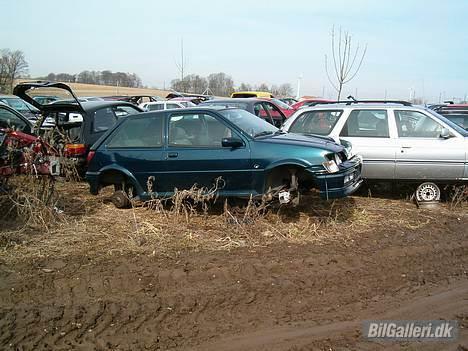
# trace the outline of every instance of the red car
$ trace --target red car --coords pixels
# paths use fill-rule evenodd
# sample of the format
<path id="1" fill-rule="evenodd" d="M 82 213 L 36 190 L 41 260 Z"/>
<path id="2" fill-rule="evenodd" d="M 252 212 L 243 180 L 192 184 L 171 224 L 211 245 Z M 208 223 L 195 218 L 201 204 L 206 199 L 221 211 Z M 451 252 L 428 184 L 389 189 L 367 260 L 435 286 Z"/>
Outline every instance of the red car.
<path id="1" fill-rule="evenodd" d="M 298 102 L 290 106 L 294 109 L 297 110 L 302 107 L 305 106 L 312 106 L 320 103 L 329 102 L 333 102 L 333 100 L 329 100 L 325 99 L 316 98 L 314 99 L 305 99 Z"/>
<path id="2" fill-rule="evenodd" d="M 287 119 L 289 117 L 296 112 L 297 109 L 292 106 L 290 106 L 282 101 L 278 99 L 274 98 L 259 98 L 260 100 L 264 100 L 268 101 L 277 107 L 284 115 Z"/>

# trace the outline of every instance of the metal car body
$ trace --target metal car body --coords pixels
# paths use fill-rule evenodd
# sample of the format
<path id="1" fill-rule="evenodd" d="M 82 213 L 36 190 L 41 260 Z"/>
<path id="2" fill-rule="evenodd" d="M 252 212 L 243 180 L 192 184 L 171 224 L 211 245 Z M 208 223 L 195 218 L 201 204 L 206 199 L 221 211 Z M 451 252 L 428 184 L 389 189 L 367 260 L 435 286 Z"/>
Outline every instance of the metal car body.
<path id="1" fill-rule="evenodd" d="M 269 92 L 259 91 L 241 91 L 237 92 L 233 92 L 231 95 L 231 98 L 274 98 L 274 95 Z"/>
<path id="2" fill-rule="evenodd" d="M 301 109 L 299 108 L 309 107 L 322 103 L 328 103 L 333 101 L 331 100 L 324 99 L 318 98 L 314 98 L 312 99 L 302 99 L 295 103 L 291 105 L 292 108 L 296 110 Z"/>
<path id="3" fill-rule="evenodd" d="M 285 131 L 310 135 L 316 134 L 343 139 L 352 143 L 354 152 L 363 157 L 363 178 L 377 180 L 412 181 L 416 182 L 429 181 L 443 184 L 454 182 L 468 182 L 467 156 L 468 152 L 468 132 L 444 117 L 427 108 L 415 106 L 407 102 L 377 101 L 350 101 L 341 103 L 323 104 L 301 109 L 288 119 L 283 127 Z"/>
<path id="4" fill-rule="evenodd" d="M 36 126 L 39 135 L 46 130 L 53 130 L 56 145 L 65 156 L 72 158 L 79 172 L 83 175 L 86 165 L 86 157 L 90 147 L 102 135 L 117 122 L 117 120 L 130 114 L 142 112 L 140 108 L 130 103 L 121 101 L 101 101 L 83 102 L 76 96 L 68 85 L 62 83 L 40 82 L 19 83 L 14 89 L 14 94 L 32 104 L 42 112 L 42 117 Z M 35 95 L 43 95 L 52 91 L 57 95 L 63 92 L 70 99 L 64 99 L 48 104 L 41 104 L 33 99 Z"/>
<path id="5" fill-rule="evenodd" d="M 57 154 L 53 148 L 39 137 L 32 135 L 32 126 L 31 122 L 15 110 L 3 104 L 0 104 L 0 184 L 11 175 L 20 174 L 47 175 L 57 175 L 59 171 L 59 164 L 56 158 Z"/>
<path id="6" fill-rule="evenodd" d="M 286 116 L 284 114 L 277 106 L 267 99 L 257 98 L 230 98 L 225 99 L 215 99 L 204 102 L 198 106 L 220 106 L 238 108 L 245 110 L 266 121 L 278 127 L 282 125 L 286 119 Z"/>
<path id="7" fill-rule="evenodd" d="M 201 106 L 194 108 L 150 112 L 131 116 L 120 121 L 92 146 L 86 176 L 92 194 L 97 194 L 102 187 L 113 185 L 133 189 L 132 194 L 143 200 L 158 196 L 162 197 L 171 196 L 176 189 L 190 189 L 195 183 L 200 187 L 211 188 L 217 179 L 222 179 L 222 185 L 216 192 L 221 196 L 250 197 L 262 196 L 270 190 L 284 187 L 289 191 L 293 188 L 317 188 L 323 198 L 334 198 L 349 195 L 361 185 L 360 171 L 361 161 L 359 157 L 349 158 L 347 149 L 327 138 L 319 138 L 285 133 L 242 109 L 221 107 L 215 108 Z"/>

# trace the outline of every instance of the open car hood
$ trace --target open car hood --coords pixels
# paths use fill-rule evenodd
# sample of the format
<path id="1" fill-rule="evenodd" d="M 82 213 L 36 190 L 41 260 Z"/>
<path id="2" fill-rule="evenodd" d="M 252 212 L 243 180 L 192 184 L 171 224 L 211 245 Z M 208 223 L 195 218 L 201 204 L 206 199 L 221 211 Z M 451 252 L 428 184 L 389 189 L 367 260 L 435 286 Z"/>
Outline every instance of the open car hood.
<path id="1" fill-rule="evenodd" d="M 77 97 L 69 86 L 63 83 L 39 81 L 33 82 L 26 82 L 18 84 L 14 87 L 13 94 L 26 101 L 43 112 L 59 111 L 68 110 L 66 111 L 84 112 L 83 106 L 82 106 Z M 47 89 L 59 89 L 64 90 L 64 93 L 73 101 L 67 101 L 62 103 L 58 102 L 51 104 L 41 104 L 33 98 L 36 95 L 47 95 Z M 33 91 L 39 94 L 29 94 Z"/>

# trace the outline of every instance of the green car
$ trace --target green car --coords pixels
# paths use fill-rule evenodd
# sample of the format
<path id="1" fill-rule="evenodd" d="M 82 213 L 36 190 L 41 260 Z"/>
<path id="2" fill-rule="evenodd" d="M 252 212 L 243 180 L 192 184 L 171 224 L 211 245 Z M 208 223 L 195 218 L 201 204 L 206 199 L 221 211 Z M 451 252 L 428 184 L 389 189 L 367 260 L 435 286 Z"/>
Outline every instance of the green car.
<path id="1" fill-rule="evenodd" d="M 130 193 L 138 199 L 145 200 L 155 196 L 166 197 L 173 195 L 175 189 L 188 189 L 195 185 L 211 189 L 218 178 L 222 179 L 222 186 L 216 191 L 220 197 L 260 197 L 265 194 L 274 194 L 283 204 L 293 200 L 295 194 L 303 189 L 317 188 L 324 199 L 343 197 L 354 192 L 361 184 L 361 158 L 357 156 L 351 157 L 350 148 L 336 143 L 328 138 L 307 136 L 284 132 L 245 110 L 221 107 L 198 107 L 145 113 L 129 116 L 121 120 L 109 130 L 92 146 L 88 158 L 88 169 L 86 176 L 92 194 L 97 194 L 102 187 L 113 185 L 117 191 L 115 204 L 119 207 L 127 206 L 128 202 L 122 194 Z M 148 190 L 148 179 L 152 185 Z"/>

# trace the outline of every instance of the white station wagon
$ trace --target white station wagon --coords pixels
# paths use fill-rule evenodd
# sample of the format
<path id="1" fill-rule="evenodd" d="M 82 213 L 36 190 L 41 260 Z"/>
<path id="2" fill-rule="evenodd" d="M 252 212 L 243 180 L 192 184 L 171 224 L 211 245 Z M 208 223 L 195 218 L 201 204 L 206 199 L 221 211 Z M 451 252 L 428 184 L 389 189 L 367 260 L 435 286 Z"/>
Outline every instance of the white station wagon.
<path id="1" fill-rule="evenodd" d="M 352 143 L 353 151 L 363 157 L 362 178 L 376 180 L 407 181 L 419 184 L 415 194 L 418 201 L 436 201 L 440 199 L 440 185 L 456 183 L 468 184 L 468 131 L 431 110 L 402 101 L 351 101 L 340 103 L 322 104 L 299 110 L 286 121 L 282 129 L 293 133 L 329 136 L 336 140 L 343 139 Z"/>

